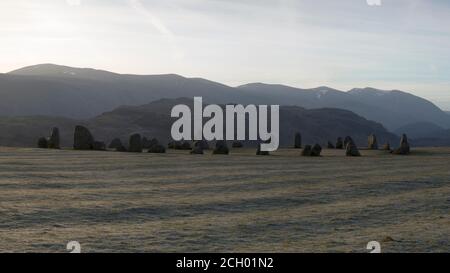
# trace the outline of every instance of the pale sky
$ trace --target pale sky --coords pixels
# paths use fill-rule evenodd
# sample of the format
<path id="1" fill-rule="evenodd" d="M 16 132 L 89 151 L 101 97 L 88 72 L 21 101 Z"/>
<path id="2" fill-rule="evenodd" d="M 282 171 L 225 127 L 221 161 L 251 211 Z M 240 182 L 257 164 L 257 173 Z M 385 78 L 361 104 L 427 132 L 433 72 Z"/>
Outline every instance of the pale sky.
<path id="1" fill-rule="evenodd" d="M 450 109 L 450 0 L 382 0 L 382 6 L 369 6 L 365 0 L 78 0 L 0 0 L 0 72 L 7 72 L 25 66 L 43 63 L 52 63 L 80 67 L 89 67 L 108 70 L 121 73 L 154 74 L 174 73 L 189 77 L 201 77 L 234 86 L 251 82 L 279 83 L 304 88 L 310 88 L 324 85 L 343 90 L 369 86 L 384 89 L 401 89 L 429 99 L 445 109 Z"/>

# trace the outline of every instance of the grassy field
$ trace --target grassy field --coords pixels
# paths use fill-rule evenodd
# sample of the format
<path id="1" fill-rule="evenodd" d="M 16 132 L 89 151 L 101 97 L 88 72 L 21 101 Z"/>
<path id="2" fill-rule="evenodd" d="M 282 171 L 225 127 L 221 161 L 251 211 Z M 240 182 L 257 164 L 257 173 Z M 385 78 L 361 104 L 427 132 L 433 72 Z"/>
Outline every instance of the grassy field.
<path id="1" fill-rule="evenodd" d="M 18 148 L 0 148 L 0 252 L 66 252 L 66 243 L 75 240 L 81 242 L 82 252 L 368 252 L 365 248 L 368 242 L 374 240 L 380 241 L 383 252 L 450 252 L 450 148 L 415 149 L 411 156 L 395 156 L 379 151 L 362 151 L 362 158 L 346 158 L 343 151 L 325 150 L 321 158 L 301 158 L 298 150 L 282 149 L 268 157 L 256 156 L 253 149 L 233 150 L 230 156 L 209 155 L 194 156 L 185 151 L 171 151 L 164 155 L 105 152 L 88 152 L 65 150 L 45 150 Z"/>

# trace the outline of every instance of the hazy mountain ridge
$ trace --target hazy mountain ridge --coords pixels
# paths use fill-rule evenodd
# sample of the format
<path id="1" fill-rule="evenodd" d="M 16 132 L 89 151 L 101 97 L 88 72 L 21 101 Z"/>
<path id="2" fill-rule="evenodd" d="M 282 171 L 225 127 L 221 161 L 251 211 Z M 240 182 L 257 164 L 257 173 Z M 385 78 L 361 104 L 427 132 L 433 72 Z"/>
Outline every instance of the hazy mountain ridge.
<path id="1" fill-rule="evenodd" d="M 104 112 L 110 111 L 122 105 L 140 105 L 163 98 L 172 98 L 202 96 L 205 102 L 225 104 L 230 103 L 295 105 L 310 109 L 317 108 L 337 108 L 349 110 L 361 116 L 381 123 L 391 131 L 409 124 L 419 122 L 432 122 L 444 128 L 450 128 L 450 116 L 428 101 L 413 95 L 399 91 L 384 91 L 371 88 L 355 89 L 345 92 L 327 87 L 321 87 L 310 89 L 303 89 L 280 85 L 273 85 L 258 83 L 248 84 L 234 88 L 222 84 L 199 78 L 187 78 L 177 75 L 134 75 L 120 74 L 87 68 L 76 68 L 47 64 L 18 69 L 7 74 L 0 74 L 0 116 L 49 115 L 80 119 L 92 118 Z"/>
<path id="2" fill-rule="evenodd" d="M 164 99 L 139 106 L 128 106 L 120 107 L 112 111 L 104 113 L 92 119 L 86 120 L 75 120 L 64 118 L 40 117 L 0 117 L 0 146 L 27 146 L 34 147 L 38 138 L 42 136 L 47 136 L 53 126 L 60 127 L 63 146 L 72 146 L 74 125 L 80 124 L 87 126 L 93 133 L 96 139 L 108 142 L 118 136 L 127 144 L 129 134 L 137 132 L 151 138 L 155 137 L 165 143 L 171 141 L 170 130 L 175 119 L 170 117 L 170 110 L 174 105 L 182 103 L 188 105 L 192 105 L 193 99 L 181 98 L 179 99 Z M 319 143 L 324 146 L 329 141 L 335 142 L 337 137 L 344 137 L 350 134 L 360 146 L 367 146 L 367 136 L 372 133 L 377 134 L 380 143 L 388 141 L 395 145 L 398 141 L 398 137 L 388 131 L 380 124 L 365 119 L 347 110 L 335 109 L 315 109 L 309 110 L 295 106 L 280 106 L 280 146 L 293 146 L 294 134 L 301 131 L 304 144 Z"/>

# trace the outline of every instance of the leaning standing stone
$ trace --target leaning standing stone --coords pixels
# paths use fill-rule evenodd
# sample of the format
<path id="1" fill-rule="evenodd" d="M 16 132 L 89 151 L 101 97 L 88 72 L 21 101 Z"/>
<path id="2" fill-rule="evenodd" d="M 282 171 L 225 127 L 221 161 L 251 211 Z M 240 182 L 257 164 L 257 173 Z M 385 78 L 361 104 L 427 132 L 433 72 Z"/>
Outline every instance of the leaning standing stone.
<path id="1" fill-rule="evenodd" d="M 74 136 L 74 149 L 77 150 L 92 150 L 93 148 L 94 139 L 92 135 L 88 129 L 82 126 L 76 126 Z"/>
<path id="2" fill-rule="evenodd" d="M 142 153 L 142 139 L 140 134 L 134 134 L 130 136 L 129 143 L 129 147 L 128 151 L 134 153 Z"/>
<path id="3" fill-rule="evenodd" d="M 402 155 L 408 155 L 410 152 L 410 146 L 408 142 L 408 138 L 407 138 L 406 134 L 403 134 L 403 135 L 400 142 L 400 147 L 394 150 L 393 153 L 393 154 Z"/>
<path id="4" fill-rule="evenodd" d="M 348 137 L 347 141 L 346 152 L 346 156 L 358 157 L 361 156 L 361 155 L 355 143 L 352 138 Z"/>

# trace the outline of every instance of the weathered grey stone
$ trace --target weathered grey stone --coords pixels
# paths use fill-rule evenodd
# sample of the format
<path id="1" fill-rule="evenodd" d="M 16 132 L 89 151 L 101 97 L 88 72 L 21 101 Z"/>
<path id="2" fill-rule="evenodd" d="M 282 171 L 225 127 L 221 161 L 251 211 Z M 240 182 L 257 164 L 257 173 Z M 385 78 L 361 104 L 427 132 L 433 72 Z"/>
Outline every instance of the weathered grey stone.
<path id="1" fill-rule="evenodd" d="M 400 142 L 400 147 L 394 150 L 392 153 L 398 155 L 406 155 L 410 154 L 410 146 L 408 142 L 408 138 L 407 138 L 406 134 L 403 134 L 403 135 Z"/>
<path id="2" fill-rule="evenodd" d="M 190 153 L 193 154 L 204 154 L 203 148 L 204 144 L 200 141 L 196 141 L 194 144 L 194 146 L 191 151 Z"/>
<path id="3" fill-rule="evenodd" d="M 354 142 L 352 138 L 350 136 L 346 136 L 344 140 L 344 147 L 346 148 L 348 143 L 350 142 Z"/>
<path id="4" fill-rule="evenodd" d="M 150 140 L 145 137 L 143 137 L 142 140 L 142 145 L 143 149 L 149 149 L 154 146 L 157 145 L 159 145 L 159 141 L 155 138 L 154 138 Z"/>
<path id="5" fill-rule="evenodd" d="M 116 139 L 113 139 L 108 147 L 108 148 L 113 149 L 114 149 L 119 152 L 127 152 L 127 151 L 126 147 L 122 144 L 122 141 L 118 138 L 114 138 Z"/>
<path id="6" fill-rule="evenodd" d="M 173 142 L 169 142 L 168 147 L 169 149 L 182 150 L 191 150 L 192 148 L 191 143 L 187 141 L 171 141 Z"/>
<path id="7" fill-rule="evenodd" d="M 344 146 L 343 141 L 341 137 L 338 137 L 336 144 L 336 149 L 344 149 Z"/>
<path id="8" fill-rule="evenodd" d="M 60 149 L 60 136 L 59 129 L 56 127 L 55 126 L 52 130 L 52 132 L 48 140 L 48 148 L 53 149 Z"/>
<path id="9" fill-rule="evenodd" d="M 93 148 L 94 138 L 88 129 L 82 126 L 78 125 L 75 129 L 74 136 L 74 146 L 73 146 L 75 150 L 92 150 Z"/>
<path id="10" fill-rule="evenodd" d="M 310 157 L 311 156 L 317 157 L 321 155 L 322 148 L 319 144 L 315 144 L 312 148 L 310 153 Z"/>
<path id="11" fill-rule="evenodd" d="M 221 154 L 228 155 L 229 153 L 229 149 L 226 142 L 227 141 L 219 140 L 216 142 L 216 146 L 213 152 L 213 154 Z"/>
<path id="12" fill-rule="evenodd" d="M 123 145 L 120 139 L 118 138 L 116 138 L 112 140 L 109 145 L 108 148 L 112 149 L 116 149 L 121 146 L 123 146 Z"/>
<path id="13" fill-rule="evenodd" d="M 104 142 L 100 141 L 94 141 L 93 144 L 93 150 L 100 151 L 106 151 L 106 144 Z"/>
<path id="14" fill-rule="evenodd" d="M 361 155 L 355 143 L 351 137 L 347 137 L 346 140 L 347 140 L 346 151 L 346 156 L 350 156 L 355 157 L 361 156 Z"/>
<path id="15" fill-rule="evenodd" d="M 148 153 L 166 153 L 166 150 L 164 146 L 159 144 L 154 144 L 148 149 Z"/>
<path id="16" fill-rule="evenodd" d="M 310 145 L 305 145 L 305 146 L 302 151 L 301 155 L 304 156 L 310 156 L 311 154 L 312 146 Z"/>
<path id="17" fill-rule="evenodd" d="M 302 138 L 300 133 L 296 133 L 295 135 L 294 144 L 294 148 L 299 149 L 303 148 L 302 147 Z"/>
<path id="18" fill-rule="evenodd" d="M 38 148 L 47 149 L 48 147 L 48 142 L 46 138 L 44 137 L 42 137 L 38 139 Z"/>
<path id="19" fill-rule="evenodd" d="M 378 144 L 376 136 L 373 134 L 371 134 L 368 138 L 368 149 L 373 150 L 378 150 Z"/>
<path id="20" fill-rule="evenodd" d="M 129 143 L 129 147 L 128 151 L 134 153 L 142 153 L 142 148 L 143 150 L 142 143 L 142 139 L 140 134 L 134 134 L 130 136 Z"/>

